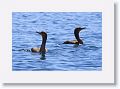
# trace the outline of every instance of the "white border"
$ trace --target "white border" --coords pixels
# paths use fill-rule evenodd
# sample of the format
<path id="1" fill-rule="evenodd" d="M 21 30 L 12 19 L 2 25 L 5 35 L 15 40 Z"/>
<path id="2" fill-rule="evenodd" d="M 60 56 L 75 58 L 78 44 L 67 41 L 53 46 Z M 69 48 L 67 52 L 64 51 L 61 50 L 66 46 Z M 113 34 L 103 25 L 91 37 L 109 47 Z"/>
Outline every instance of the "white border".
<path id="1" fill-rule="evenodd" d="M 59 0 L 61 1 L 55 0 L 48 0 L 36 1 L 30 0 L 20 1 L 14 0 L 8 1 L 6 2 L 5 3 L 6 0 L 2 2 L 5 2 L 4 4 L 1 4 L 0 12 L 0 37 L 1 35 L 0 41 L 2 44 L 2 46 L 0 46 L 0 54 L 3 56 L 0 56 L 0 72 L 1 72 L 0 76 L 2 76 L 1 78 L 1 82 L 6 83 L 114 83 L 114 5 L 112 1 L 113 0 L 109 0 L 109 2 L 107 2 L 107 0 L 81 0 L 71 0 Z M 65 72 L 59 71 L 12 71 L 12 25 L 12 12 L 102 12 L 102 71 L 63 71 Z M 6 7 L 7 5 L 7 9 Z"/>

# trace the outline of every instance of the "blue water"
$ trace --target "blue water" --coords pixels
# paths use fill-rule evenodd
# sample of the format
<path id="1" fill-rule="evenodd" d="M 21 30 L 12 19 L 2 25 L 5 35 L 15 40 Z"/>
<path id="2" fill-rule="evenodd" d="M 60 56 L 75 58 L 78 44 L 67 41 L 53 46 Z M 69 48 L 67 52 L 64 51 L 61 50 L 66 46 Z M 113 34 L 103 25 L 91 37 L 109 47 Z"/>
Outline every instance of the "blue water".
<path id="1" fill-rule="evenodd" d="M 12 70 L 15 71 L 101 71 L 102 69 L 102 13 L 100 12 L 49 12 L 39 12 L 41 13 L 35 12 L 13 12 L 12 15 Z M 47 40 L 46 47 L 48 51 L 45 55 L 45 57 L 42 57 L 41 54 L 37 53 L 33 53 L 29 51 L 32 47 L 39 47 L 41 44 L 42 39 L 40 35 L 34 32 L 36 32 L 37 31 L 43 31 L 47 32 L 48 36 Z M 75 38 L 73 33 L 75 28 L 80 26 L 85 27 L 87 28 L 83 30 L 79 34 L 84 43 L 83 45 L 75 46 L 77 45 L 69 44 L 62 44 L 64 41 L 69 40 L 74 40 Z"/>

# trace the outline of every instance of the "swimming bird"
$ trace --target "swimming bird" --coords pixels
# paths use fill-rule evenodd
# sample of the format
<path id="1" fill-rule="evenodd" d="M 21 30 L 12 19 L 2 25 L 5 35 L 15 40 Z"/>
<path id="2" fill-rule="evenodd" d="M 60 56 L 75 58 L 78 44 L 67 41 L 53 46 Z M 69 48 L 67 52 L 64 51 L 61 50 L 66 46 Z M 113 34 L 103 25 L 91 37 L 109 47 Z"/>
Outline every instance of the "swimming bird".
<path id="1" fill-rule="evenodd" d="M 66 41 L 62 44 L 83 44 L 83 42 L 80 38 L 79 36 L 79 32 L 84 29 L 86 28 L 77 27 L 79 28 L 75 28 L 74 33 L 76 40 L 68 41 Z"/>
<path id="2" fill-rule="evenodd" d="M 41 35 L 42 37 L 42 43 L 40 48 L 35 47 L 30 49 L 32 50 L 30 51 L 34 52 L 38 52 L 43 53 L 47 52 L 47 49 L 45 48 L 46 44 L 47 37 L 47 33 L 42 31 L 43 32 L 35 32 Z"/>

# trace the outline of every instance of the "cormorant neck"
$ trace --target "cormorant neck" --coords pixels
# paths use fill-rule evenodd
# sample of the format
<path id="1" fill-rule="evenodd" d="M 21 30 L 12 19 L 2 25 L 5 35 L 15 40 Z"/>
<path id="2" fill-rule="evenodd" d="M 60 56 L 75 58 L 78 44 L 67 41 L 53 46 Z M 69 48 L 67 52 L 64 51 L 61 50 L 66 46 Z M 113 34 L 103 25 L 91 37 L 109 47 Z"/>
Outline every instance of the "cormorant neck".
<path id="1" fill-rule="evenodd" d="M 42 42 L 40 50 L 40 52 L 45 52 L 45 48 L 47 37 L 48 36 L 42 36 Z"/>
<path id="2" fill-rule="evenodd" d="M 75 38 L 77 39 L 78 43 L 79 44 L 83 44 L 83 42 L 80 38 L 79 36 L 79 32 L 75 31 L 74 32 Z"/>
<path id="3" fill-rule="evenodd" d="M 46 39 L 47 41 L 46 37 L 42 36 L 42 45 L 45 45 L 46 43 Z"/>

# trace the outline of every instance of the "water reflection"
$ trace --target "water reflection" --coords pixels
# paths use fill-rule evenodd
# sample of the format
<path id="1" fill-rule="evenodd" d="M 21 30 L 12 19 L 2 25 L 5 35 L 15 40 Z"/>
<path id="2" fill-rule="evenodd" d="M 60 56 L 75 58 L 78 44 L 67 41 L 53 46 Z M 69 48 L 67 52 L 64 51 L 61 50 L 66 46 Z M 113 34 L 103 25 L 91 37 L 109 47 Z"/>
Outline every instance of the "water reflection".
<path id="1" fill-rule="evenodd" d="M 73 47 L 76 48 L 80 45 L 78 44 L 74 44 Z"/>
<path id="2" fill-rule="evenodd" d="M 46 54 L 42 52 L 41 54 L 40 52 L 41 56 L 40 59 L 43 60 L 47 59 L 46 58 L 45 55 Z"/>

